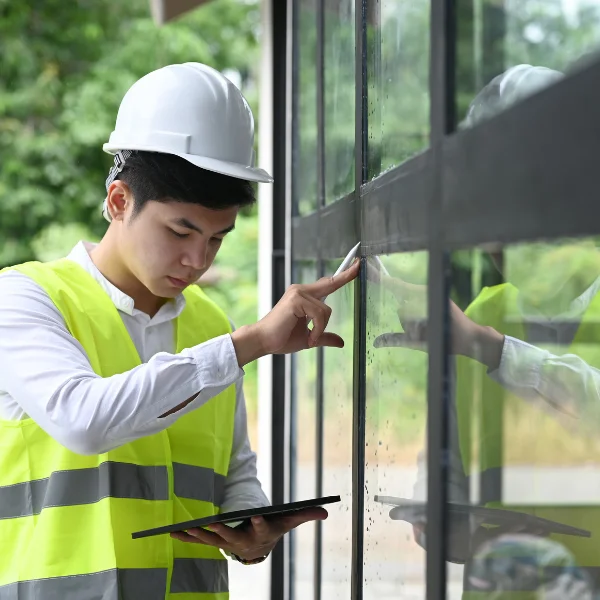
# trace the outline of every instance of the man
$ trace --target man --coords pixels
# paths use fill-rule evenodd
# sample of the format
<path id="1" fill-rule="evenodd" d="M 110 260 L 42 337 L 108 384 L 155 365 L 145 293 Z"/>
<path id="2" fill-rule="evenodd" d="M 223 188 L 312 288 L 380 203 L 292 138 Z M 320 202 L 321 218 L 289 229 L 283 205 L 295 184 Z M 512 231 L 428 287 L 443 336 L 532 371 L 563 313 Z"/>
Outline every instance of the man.
<path id="1" fill-rule="evenodd" d="M 248 442 L 242 383 L 243 366 L 266 354 L 294 352 L 316 346 L 343 346 L 340 336 L 325 331 L 331 310 L 318 299 L 342 287 L 357 275 L 358 263 L 338 277 L 289 288 L 274 309 L 259 322 L 233 331 L 224 313 L 193 284 L 210 267 L 225 237 L 234 229 L 238 209 L 255 201 L 250 182 L 270 182 L 270 175 L 253 165 L 253 118 L 246 101 L 234 85 L 216 71 L 198 63 L 166 66 L 145 76 L 131 87 L 121 103 L 115 129 L 104 149 L 116 157 L 108 179 L 104 213 L 110 224 L 99 245 L 79 243 L 67 258 L 49 264 L 29 263 L 12 267 L 0 274 L 0 445 L 0 598 L 42 598 L 46 600 L 159 600 L 181 593 L 187 598 L 227 598 L 227 566 L 220 549 L 246 565 L 262 561 L 286 532 L 304 522 L 327 518 L 325 509 L 303 510 L 291 516 L 267 520 L 257 518 L 243 531 L 222 525 L 165 536 L 131 540 L 134 531 L 223 512 L 268 505 L 256 476 L 255 457 Z"/>
<path id="2" fill-rule="evenodd" d="M 574 506 L 557 500 L 548 486 L 541 487 L 547 497 L 540 501 L 531 501 L 531 490 L 524 489 L 510 502 L 504 489 L 508 468 L 525 466 L 530 487 L 555 465 L 557 455 L 566 466 L 580 466 L 582 460 L 572 451 L 598 424 L 600 412 L 600 360 L 598 326 L 600 313 L 600 254 L 592 240 L 564 240 L 553 243 L 536 243 L 505 249 L 505 265 L 497 264 L 508 282 L 481 291 L 464 313 L 454 303 L 450 302 L 451 352 L 455 357 L 454 384 L 449 426 L 451 449 L 448 489 L 449 501 L 473 503 L 472 490 L 477 489 L 476 503 L 524 512 L 593 532 L 590 538 L 568 535 L 553 535 L 554 542 L 562 544 L 589 579 L 596 593 L 600 590 L 599 555 L 600 509 L 594 503 L 566 493 Z M 541 67 L 517 65 L 492 81 L 472 102 L 466 124 L 479 122 L 562 77 L 560 73 Z M 500 547 L 526 552 L 531 545 L 502 544 L 502 534 L 549 535 L 547 530 L 508 525 L 494 528 L 474 527 L 473 522 L 449 523 L 448 558 L 454 562 L 466 562 L 466 590 L 475 593 L 472 557 L 484 545 L 497 540 Z M 383 282 L 401 302 L 399 313 L 405 332 L 386 334 L 375 341 L 377 346 L 401 345 L 419 347 L 426 337 L 422 320 L 411 324 L 413 305 L 424 306 L 424 289 L 392 278 L 383 278 Z M 535 556 L 513 555 L 516 565 L 520 559 L 529 558 L 541 583 L 561 574 L 554 566 L 545 567 Z M 426 499 L 426 471 L 421 463 L 415 493 L 417 498 Z M 598 461 L 598 448 L 590 443 L 585 463 Z M 424 545 L 425 522 L 415 526 L 416 538 Z M 494 569 L 493 560 L 510 560 L 506 553 L 497 558 L 486 553 L 486 562 Z M 556 488 L 568 489 L 573 482 L 564 478 Z M 556 469 L 563 478 L 569 471 Z M 517 586 L 512 597 L 519 597 Z"/>

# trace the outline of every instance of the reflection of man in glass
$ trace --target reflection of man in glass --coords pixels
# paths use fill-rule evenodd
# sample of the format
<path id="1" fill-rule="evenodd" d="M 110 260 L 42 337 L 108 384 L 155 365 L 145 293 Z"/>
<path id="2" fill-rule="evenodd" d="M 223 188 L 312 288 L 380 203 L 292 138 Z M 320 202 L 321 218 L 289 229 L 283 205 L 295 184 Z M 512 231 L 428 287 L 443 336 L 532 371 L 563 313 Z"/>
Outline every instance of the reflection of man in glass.
<path id="1" fill-rule="evenodd" d="M 505 248 L 501 254 L 491 254 L 507 283 L 483 289 L 464 313 L 453 301 L 450 306 L 451 352 L 455 357 L 455 398 L 450 425 L 450 439 L 454 449 L 449 486 L 449 500 L 507 508 L 591 531 L 591 538 L 554 534 L 550 537 L 564 546 L 600 589 L 600 494 L 595 493 L 594 471 L 585 467 L 600 463 L 600 446 L 596 440 L 600 413 L 600 254 L 591 240 L 564 240 L 559 243 L 536 243 Z M 467 124 L 477 123 L 560 78 L 561 74 L 545 68 L 519 64 L 494 80 L 474 99 L 467 117 Z M 383 282 L 399 301 L 399 315 L 405 332 L 385 335 L 375 341 L 378 346 L 415 346 L 424 340 L 424 328 L 414 308 L 425 303 L 424 290 L 393 278 L 384 278 Z M 474 552 L 511 530 L 510 526 L 487 529 L 472 521 L 457 529 L 450 528 L 449 559 L 458 562 L 468 561 L 466 583 L 470 589 Z M 426 475 L 422 470 L 416 495 L 422 498 Z M 529 532 L 526 528 L 520 534 L 548 535 L 543 529 Z M 544 573 L 540 564 L 540 582 L 551 573 Z M 511 486 L 506 485 L 508 471 L 513 478 Z M 426 526 L 416 526 L 418 538 Z"/>

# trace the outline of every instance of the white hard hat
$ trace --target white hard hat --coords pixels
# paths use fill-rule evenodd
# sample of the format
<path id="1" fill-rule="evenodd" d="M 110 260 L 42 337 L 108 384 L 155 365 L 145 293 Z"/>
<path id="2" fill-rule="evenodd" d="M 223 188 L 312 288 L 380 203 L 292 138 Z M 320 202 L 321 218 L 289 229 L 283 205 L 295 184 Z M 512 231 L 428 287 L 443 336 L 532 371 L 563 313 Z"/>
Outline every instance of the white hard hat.
<path id="1" fill-rule="evenodd" d="M 186 63 L 167 66 L 147 74 L 131 86 L 123 98 L 119 109 L 115 129 L 102 150 L 113 155 L 123 150 L 138 150 L 165 153 L 178 156 L 203 169 L 249 181 L 270 183 L 274 179 L 264 170 L 254 166 L 254 121 L 250 107 L 236 86 L 215 69 L 199 63 Z"/>
<path id="2" fill-rule="evenodd" d="M 562 73 L 545 67 L 522 64 L 510 68 L 496 77 L 480 91 L 470 105 L 464 125 L 473 125 L 502 111 L 519 101 L 555 83 L 564 77 Z"/>

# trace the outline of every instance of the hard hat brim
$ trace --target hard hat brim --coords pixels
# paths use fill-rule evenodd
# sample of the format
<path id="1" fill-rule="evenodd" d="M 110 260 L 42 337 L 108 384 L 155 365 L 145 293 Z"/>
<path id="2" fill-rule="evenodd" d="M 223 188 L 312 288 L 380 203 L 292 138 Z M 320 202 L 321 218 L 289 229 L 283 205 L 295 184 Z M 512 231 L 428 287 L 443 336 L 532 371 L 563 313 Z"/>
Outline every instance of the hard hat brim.
<path id="1" fill-rule="evenodd" d="M 198 167 L 213 172 L 248 181 L 263 183 L 273 183 L 273 177 L 266 171 L 257 167 L 251 167 L 240 164 L 190 154 L 178 153 L 169 153 L 184 159 Z M 154 147 L 139 147 L 131 148 L 119 146 L 119 147 L 114 146 L 109 143 L 104 143 L 103 148 L 104 152 L 114 155 L 121 150 L 135 150 L 153 152 L 165 153 L 164 150 Z"/>

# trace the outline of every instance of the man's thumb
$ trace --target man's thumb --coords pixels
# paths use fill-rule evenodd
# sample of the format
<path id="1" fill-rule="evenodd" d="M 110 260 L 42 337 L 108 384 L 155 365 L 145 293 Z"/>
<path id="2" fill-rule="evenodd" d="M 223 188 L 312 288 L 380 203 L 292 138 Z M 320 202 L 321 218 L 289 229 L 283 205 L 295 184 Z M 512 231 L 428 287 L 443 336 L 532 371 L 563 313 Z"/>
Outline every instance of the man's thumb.
<path id="1" fill-rule="evenodd" d="M 316 346 L 319 347 L 329 347 L 344 348 L 344 342 L 342 338 L 338 335 L 334 333 L 326 332 L 321 335 L 317 341 Z"/>

